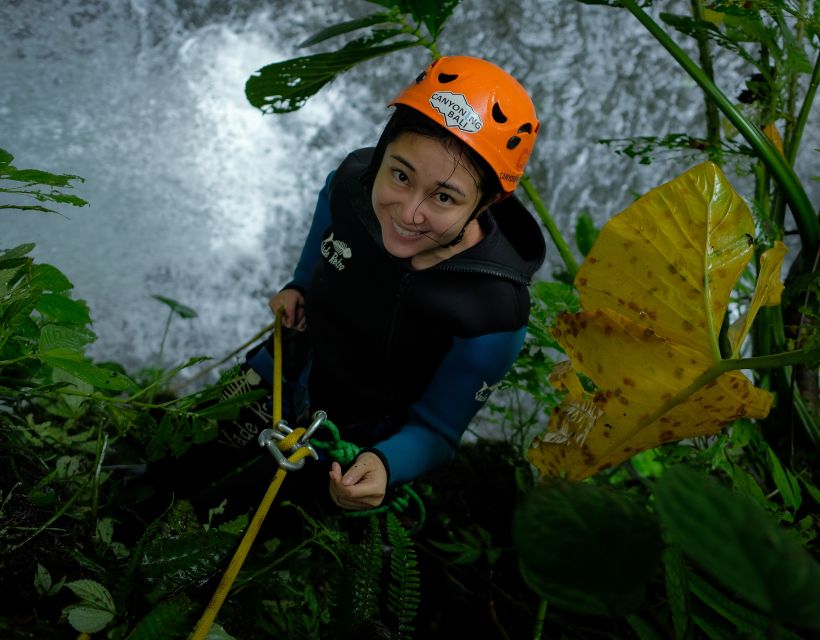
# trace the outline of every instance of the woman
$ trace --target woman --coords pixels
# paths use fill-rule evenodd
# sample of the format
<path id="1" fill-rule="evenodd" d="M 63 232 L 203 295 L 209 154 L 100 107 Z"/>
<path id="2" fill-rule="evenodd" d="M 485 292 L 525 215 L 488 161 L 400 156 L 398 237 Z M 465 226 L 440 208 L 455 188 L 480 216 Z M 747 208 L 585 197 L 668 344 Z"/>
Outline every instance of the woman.
<path id="1" fill-rule="evenodd" d="M 490 62 L 468 57 L 438 58 L 389 104 L 397 107 L 375 148 L 353 151 L 328 178 L 318 200 L 311 227 L 292 281 L 270 299 L 271 310 L 284 309 L 284 326 L 302 332 L 311 352 L 307 366 L 297 375 L 308 393 L 311 410 L 322 409 L 340 428 L 342 437 L 365 447 L 352 466 L 344 471 L 335 461 L 330 469 L 329 496 L 343 509 L 363 509 L 379 505 L 390 487 L 407 482 L 450 460 L 467 425 L 515 361 L 525 336 L 530 303 L 527 284 L 544 259 L 545 247 L 539 225 L 512 194 L 531 153 L 539 127 L 532 101 L 518 82 Z M 269 355 L 265 349 L 249 359 L 250 366 L 269 379 Z"/>

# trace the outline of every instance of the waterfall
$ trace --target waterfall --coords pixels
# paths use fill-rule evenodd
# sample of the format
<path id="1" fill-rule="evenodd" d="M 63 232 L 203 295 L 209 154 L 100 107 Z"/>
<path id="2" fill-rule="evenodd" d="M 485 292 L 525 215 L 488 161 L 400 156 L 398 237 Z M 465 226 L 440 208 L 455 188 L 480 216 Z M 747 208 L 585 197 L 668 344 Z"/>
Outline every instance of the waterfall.
<path id="1" fill-rule="evenodd" d="M 39 2 L 5 2 L 0 13 L 0 145 L 15 155 L 15 165 L 84 176 L 76 192 L 91 203 L 87 209 L 60 208 L 64 216 L 4 212 L 0 232 L 0 249 L 36 241 L 35 257 L 61 268 L 75 284 L 75 296 L 88 301 L 99 339 L 90 351 L 96 359 L 119 361 L 131 370 L 154 364 L 168 310 L 151 295 L 168 296 L 197 310 L 198 318 L 174 321 L 165 348 L 166 366 L 200 354 L 221 358 L 271 321 L 266 298 L 288 280 L 309 224 L 315 197 L 327 174 L 352 149 L 374 143 L 389 113 L 384 104 L 429 61 L 427 50 L 411 49 L 363 64 L 333 82 L 293 115 L 262 116 L 244 98 L 244 82 L 253 71 L 271 62 L 333 48 L 333 41 L 307 51 L 296 48 L 299 42 L 322 27 L 379 9 L 365 2 L 344 3 L 182 0 L 55 0 Z M 702 93 L 626 11 L 562 0 L 525 0 L 516 4 L 465 0 L 455 11 L 438 43 L 442 53 L 486 56 L 519 78 L 534 96 L 543 128 L 529 171 L 565 235 L 571 236 L 578 214 L 587 210 L 600 225 L 638 195 L 694 164 L 694 157 L 671 152 L 647 166 L 627 162 L 597 140 L 688 131 L 702 136 Z M 816 201 L 819 189 L 808 178 L 818 174 L 816 114 L 809 124 L 797 170 Z M 735 60 L 718 58 L 718 78 L 731 78 L 726 94 L 738 95 L 744 80 Z M 559 266 L 555 250 L 543 277 Z"/>

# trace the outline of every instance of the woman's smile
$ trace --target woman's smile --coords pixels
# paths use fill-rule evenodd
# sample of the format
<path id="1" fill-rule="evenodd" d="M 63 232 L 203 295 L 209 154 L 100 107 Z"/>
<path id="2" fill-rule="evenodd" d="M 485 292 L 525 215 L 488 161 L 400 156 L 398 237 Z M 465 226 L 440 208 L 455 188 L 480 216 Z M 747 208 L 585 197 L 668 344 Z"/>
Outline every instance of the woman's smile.
<path id="1" fill-rule="evenodd" d="M 440 140 L 414 133 L 403 133 L 387 146 L 373 186 L 372 205 L 381 228 L 383 245 L 388 252 L 396 257 L 413 259 L 415 267 L 422 268 L 437 263 L 469 247 L 483 237 L 478 224 L 470 221 L 481 196 L 476 170 L 463 155 L 457 154 Z M 449 246 L 466 225 L 465 242 L 454 246 Z"/>

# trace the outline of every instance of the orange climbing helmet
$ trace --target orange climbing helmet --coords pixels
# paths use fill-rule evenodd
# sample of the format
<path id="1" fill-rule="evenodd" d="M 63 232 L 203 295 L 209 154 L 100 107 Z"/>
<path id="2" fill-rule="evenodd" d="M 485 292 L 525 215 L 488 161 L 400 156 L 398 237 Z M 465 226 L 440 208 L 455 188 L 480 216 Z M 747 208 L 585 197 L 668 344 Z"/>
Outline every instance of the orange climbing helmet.
<path id="1" fill-rule="evenodd" d="M 540 126 L 531 98 L 524 88 L 509 74 L 488 61 L 468 56 L 439 57 L 393 100 L 389 104 L 403 104 L 417 110 L 441 125 L 480 155 L 490 166 L 496 174 L 504 191 L 509 193 L 515 189 L 531 154 Z"/>

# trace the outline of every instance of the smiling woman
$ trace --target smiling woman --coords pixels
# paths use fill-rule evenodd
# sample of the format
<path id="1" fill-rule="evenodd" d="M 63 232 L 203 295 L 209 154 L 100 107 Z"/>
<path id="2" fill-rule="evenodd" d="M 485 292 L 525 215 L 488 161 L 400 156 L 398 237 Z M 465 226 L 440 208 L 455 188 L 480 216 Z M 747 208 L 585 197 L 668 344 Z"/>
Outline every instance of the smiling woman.
<path id="1" fill-rule="evenodd" d="M 450 460 L 468 424 L 515 361 L 526 333 L 530 302 L 527 285 L 544 260 L 545 245 L 538 223 L 512 194 L 533 147 L 539 126 L 532 102 L 519 82 L 490 62 L 470 57 L 446 57 L 437 60 L 393 100 L 395 111 L 374 148 L 353 151 L 332 174 L 321 191 L 310 230 L 291 282 L 269 300 L 272 311 L 284 310 L 284 325 L 294 330 L 285 341 L 303 343 L 308 355 L 303 366 L 285 376 L 285 388 L 295 392 L 285 403 L 288 423 L 304 413 L 322 409 L 340 428 L 343 437 L 364 449 L 346 471 L 335 462 L 329 468 L 329 495 L 340 508 L 357 510 L 380 505 L 390 488 L 416 478 Z M 270 346 L 253 352 L 246 365 L 250 376 L 271 387 Z M 440 105 L 444 90 L 473 114 L 469 127 Z M 223 426 L 223 432 L 248 433 L 247 423 Z"/>

